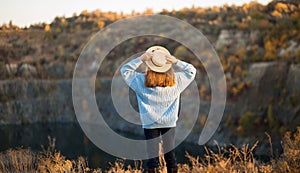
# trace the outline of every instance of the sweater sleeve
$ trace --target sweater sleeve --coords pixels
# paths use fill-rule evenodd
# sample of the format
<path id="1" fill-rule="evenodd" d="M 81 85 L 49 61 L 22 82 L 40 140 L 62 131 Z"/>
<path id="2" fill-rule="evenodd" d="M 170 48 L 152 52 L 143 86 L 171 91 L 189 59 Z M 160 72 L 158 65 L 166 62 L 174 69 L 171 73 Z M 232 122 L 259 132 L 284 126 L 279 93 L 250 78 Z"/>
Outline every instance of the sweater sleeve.
<path id="1" fill-rule="evenodd" d="M 139 74 L 136 70 L 142 63 L 142 62 L 139 57 L 137 58 L 132 60 L 122 66 L 120 70 L 122 76 L 127 85 L 135 91 L 136 91 L 137 84 L 136 80 L 139 78 L 137 77 Z"/>
<path id="2" fill-rule="evenodd" d="M 196 74 L 196 70 L 194 66 L 193 65 L 183 61 L 179 60 L 178 61 L 176 64 L 176 65 L 180 70 L 180 71 L 176 73 L 177 79 L 177 84 L 178 88 L 180 91 L 181 92 L 187 87 L 188 87 L 190 83 L 194 80 Z"/>

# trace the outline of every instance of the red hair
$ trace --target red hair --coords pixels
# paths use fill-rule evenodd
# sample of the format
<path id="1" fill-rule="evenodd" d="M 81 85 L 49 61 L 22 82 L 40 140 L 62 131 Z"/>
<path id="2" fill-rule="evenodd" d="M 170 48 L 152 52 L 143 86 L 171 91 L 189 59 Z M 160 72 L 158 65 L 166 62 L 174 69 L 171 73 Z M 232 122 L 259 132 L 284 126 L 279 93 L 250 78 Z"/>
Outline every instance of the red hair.
<path id="1" fill-rule="evenodd" d="M 172 67 L 171 69 L 164 73 L 160 73 L 153 71 L 149 69 L 147 69 L 146 73 L 145 82 L 145 86 L 148 87 L 152 88 L 153 87 L 163 87 L 174 86 L 175 84 L 175 79 L 174 70 Z"/>

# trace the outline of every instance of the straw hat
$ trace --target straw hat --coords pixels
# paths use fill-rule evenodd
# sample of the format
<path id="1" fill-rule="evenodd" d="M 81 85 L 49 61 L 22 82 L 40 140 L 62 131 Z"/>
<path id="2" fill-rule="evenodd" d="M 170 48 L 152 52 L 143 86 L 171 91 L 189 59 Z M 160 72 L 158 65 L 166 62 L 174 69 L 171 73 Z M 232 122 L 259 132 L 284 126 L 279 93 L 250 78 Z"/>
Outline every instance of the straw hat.
<path id="1" fill-rule="evenodd" d="M 152 52 L 153 54 L 153 55 L 150 60 L 146 61 L 145 62 L 148 67 L 149 68 L 153 71 L 161 73 L 167 72 L 172 66 L 172 64 L 167 63 L 166 57 L 164 56 L 169 55 L 171 55 L 169 51 L 165 48 L 161 46 L 152 46 L 145 51 L 148 52 Z"/>

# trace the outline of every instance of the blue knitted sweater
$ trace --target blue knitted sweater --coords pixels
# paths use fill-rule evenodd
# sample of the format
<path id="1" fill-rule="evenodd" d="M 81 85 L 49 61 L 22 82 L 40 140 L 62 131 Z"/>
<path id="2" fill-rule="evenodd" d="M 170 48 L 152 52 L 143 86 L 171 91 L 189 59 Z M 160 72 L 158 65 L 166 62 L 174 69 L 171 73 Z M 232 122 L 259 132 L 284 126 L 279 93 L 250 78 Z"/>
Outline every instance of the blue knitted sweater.
<path id="1" fill-rule="evenodd" d="M 143 128 L 149 129 L 158 128 L 175 127 L 178 119 L 179 101 L 181 92 L 194 80 L 196 74 L 196 70 L 193 65 L 180 60 L 174 65 L 180 69 L 175 72 L 175 85 L 171 87 L 158 87 L 150 88 L 145 86 L 145 73 L 139 73 L 135 70 L 143 63 L 140 58 L 136 58 L 127 63 L 123 65 L 120 71 L 123 78 L 129 87 L 135 91 L 137 97 L 140 116 Z"/>

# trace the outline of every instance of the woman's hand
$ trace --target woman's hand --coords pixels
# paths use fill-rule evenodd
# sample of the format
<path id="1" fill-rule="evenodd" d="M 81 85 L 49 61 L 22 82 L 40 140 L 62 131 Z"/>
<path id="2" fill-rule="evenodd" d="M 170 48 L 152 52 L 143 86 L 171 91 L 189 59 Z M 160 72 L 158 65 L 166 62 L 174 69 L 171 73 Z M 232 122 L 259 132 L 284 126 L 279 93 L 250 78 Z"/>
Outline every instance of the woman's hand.
<path id="1" fill-rule="evenodd" d="M 149 52 L 145 52 L 140 58 L 140 60 L 145 61 L 146 61 L 150 60 L 153 55 L 151 55 L 153 54 Z"/>
<path id="2" fill-rule="evenodd" d="M 171 55 L 167 55 L 165 56 L 168 64 L 176 64 L 178 61 L 179 60 L 175 57 Z"/>

